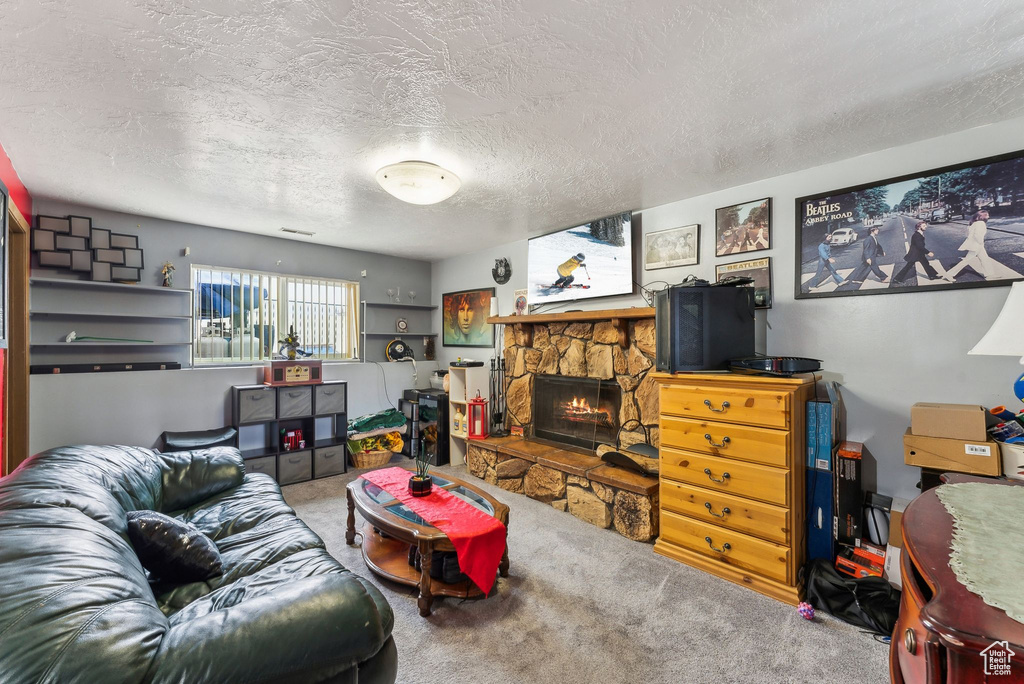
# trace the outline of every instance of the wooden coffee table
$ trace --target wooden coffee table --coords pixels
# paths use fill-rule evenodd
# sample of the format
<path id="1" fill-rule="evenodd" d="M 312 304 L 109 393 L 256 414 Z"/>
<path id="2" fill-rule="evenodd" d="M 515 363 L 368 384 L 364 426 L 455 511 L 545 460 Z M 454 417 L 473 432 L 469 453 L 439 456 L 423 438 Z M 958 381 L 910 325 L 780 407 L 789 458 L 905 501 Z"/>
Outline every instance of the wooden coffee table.
<path id="1" fill-rule="evenodd" d="M 356 533 L 355 510 L 359 511 L 365 521 L 361 528 L 363 558 L 370 570 L 380 577 L 405 585 L 419 587 L 418 607 L 421 617 L 430 615 L 434 596 L 447 596 L 461 598 L 484 598 L 484 593 L 469 580 L 453 584 L 429 577 L 433 552 L 454 552 L 454 546 L 444 533 L 429 524 L 397 499 L 362 477 L 347 484 L 348 513 L 346 539 L 348 545 L 354 545 Z M 474 486 L 455 477 L 432 475 L 435 486 L 448 490 L 454 495 L 508 525 L 509 508 Z M 507 577 L 509 566 L 507 545 L 499 566 L 500 577 Z M 421 570 L 417 570 L 410 562 L 415 556 L 416 549 L 421 554 Z"/>

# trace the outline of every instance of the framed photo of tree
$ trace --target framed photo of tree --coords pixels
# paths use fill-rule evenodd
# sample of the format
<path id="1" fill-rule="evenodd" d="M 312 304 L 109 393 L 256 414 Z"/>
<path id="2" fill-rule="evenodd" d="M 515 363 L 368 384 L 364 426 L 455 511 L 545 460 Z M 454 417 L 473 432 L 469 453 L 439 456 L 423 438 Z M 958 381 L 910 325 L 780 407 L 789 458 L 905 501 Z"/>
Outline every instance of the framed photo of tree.
<path id="1" fill-rule="evenodd" d="M 771 198 L 765 198 L 716 209 L 716 256 L 719 257 L 743 253 L 771 249 Z"/>
<path id="2" fill-rule="evenodd" d="M 796 199 L 796 271 L 795 294 L 796 299 L 910 292 L 1004 285 L 1024 277 L 1024 157 L 1021 151 Z"/>

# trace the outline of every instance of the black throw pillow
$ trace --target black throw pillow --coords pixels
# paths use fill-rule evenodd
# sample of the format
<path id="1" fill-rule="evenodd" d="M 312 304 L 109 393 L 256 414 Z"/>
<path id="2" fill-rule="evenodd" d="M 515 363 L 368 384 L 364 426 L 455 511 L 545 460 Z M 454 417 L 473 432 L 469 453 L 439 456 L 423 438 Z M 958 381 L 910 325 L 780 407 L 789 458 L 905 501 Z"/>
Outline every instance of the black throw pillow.
<path id="1" fill-rule="evenodd" d="M 185 583 L 205 580 L 222 574 L 222 563 L 220 554 L 214 542 L 192 525 L 155 511 L 142 510 L 129 512 L 127 516 L 127 532 L 134 549 L 142 564 L 154 578 L 175 583 Z"/>

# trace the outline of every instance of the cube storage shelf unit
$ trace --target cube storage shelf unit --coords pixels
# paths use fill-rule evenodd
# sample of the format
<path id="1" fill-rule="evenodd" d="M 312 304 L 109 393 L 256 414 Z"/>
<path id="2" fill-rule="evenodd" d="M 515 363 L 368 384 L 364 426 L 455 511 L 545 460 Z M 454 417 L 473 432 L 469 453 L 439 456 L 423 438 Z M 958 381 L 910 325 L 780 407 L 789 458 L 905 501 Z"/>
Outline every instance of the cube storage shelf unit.
<path id="1" fill-rule="evenodd" d="M 468 411 L 468 400 L 476 397 L 478 392 L 484 397 L 489 397 L 490 370 L 484 366 L 469 367 L 449 366 L 449 413 L 448 417 L 450 424 L 450 465 L 464 465 L 469 443 L 465 421 Z M 463 414 L 464 418 L 457 432 L 453 424 L 457 411 Z"/>
<path id="2" fill-rule="evenodd" d="M 192 290 L 57 278 L 32 277 L 30 281 L 30 363 L 34 366 L 53 366 L 71 364 L 95 364 L 175 362 L 186 368 L 192 363 Z M 154 340 L 150 342 L 86 341 L 67 342 L 66 337 L 73 330 L 80 337 L 107 337 Z"/>
<path id="3" fill-rule="evenodd" d="M 365 301 L 361 301 L 362 309 L 360 322 L 362 326 L 360 355 L 363 361 L 386 361 L 384 350 L 390 340 L 397 338 L 406 342 L 413 351 L 415 360 L 419 361 L 424 359 L 425 338 L 437 337 L 436 333 L 422 331 L 429 330 L 432 326 L 430 313 L 438 308 L 437 306 L 396 303 L 378 303 Z M 397 319 L 401 317 L 407 319 L 410 333 L 397 333 Z M 386 322 L 386 316 L 391 313 L 396 315 Z M 368 345 L 372 342 L 373 347 L 372 351 Z"/>
<path id="4" fill-rule="evenodd" d="M 347 381 L 326 381 L 321 384 L 289 386 L 246 385 L 232 387 L 231 396 L 233 424 L 238 431 L 236 443 L 242 454 L 247 472 L 261 472 L 271 475 L 281 486 L 347 472 Z M 285 450 L 282 445 L 281 430 L 301 429 L 306 443 L 305 449 Z"/>

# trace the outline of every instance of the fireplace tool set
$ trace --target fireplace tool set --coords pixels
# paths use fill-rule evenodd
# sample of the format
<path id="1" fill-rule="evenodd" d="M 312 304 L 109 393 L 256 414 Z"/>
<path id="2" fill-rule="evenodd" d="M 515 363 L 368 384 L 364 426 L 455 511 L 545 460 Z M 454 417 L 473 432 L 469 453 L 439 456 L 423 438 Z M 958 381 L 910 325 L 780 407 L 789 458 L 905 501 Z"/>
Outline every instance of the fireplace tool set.
<path id="1" fill-rule="evenodd" d="M 491 424 L 490 435 L 498 437 L 507 436 L 508 433 L 505 428 L 505 412 L 506 408 L 505 395 L 506 366 L 503 356 L 491 357 L 490 364 L 490 388 Z"/>

